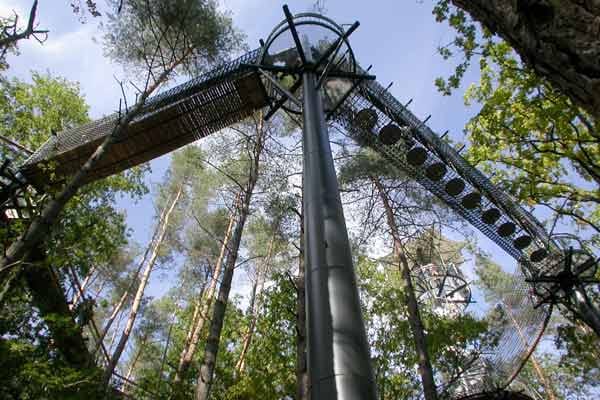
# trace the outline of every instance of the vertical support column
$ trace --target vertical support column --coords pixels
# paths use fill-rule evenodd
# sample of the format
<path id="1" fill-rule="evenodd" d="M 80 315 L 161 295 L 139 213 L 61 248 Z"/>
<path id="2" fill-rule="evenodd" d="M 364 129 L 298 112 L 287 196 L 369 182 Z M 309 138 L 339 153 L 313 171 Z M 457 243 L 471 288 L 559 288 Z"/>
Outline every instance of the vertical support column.
<path id="1" fill-rule="evenodd" d="M 304 211 L 307 317 L 308 349 L 308 370 L 310 378 L 310 400 L 375 400 L 377 396 L 368 343 L 360 307 L 358 292 L 347 232 L 329 140 L 321 96 L 316 87 L 317 78 L 314 72 L 304 72 L 303 77 L 303 101 Z"/>
<path id="2" fill-rule="evenodd" d="M 571 301 L 574 306 L 575 311 L 579 312 L 581 320 L 585 323 L 600 337 L 600 314 L 595 306 L 590 301 L 585 291 L 585 287 L 582 285 L 576 285 L 572 290 L 571 299 L 566 299 Z"/>

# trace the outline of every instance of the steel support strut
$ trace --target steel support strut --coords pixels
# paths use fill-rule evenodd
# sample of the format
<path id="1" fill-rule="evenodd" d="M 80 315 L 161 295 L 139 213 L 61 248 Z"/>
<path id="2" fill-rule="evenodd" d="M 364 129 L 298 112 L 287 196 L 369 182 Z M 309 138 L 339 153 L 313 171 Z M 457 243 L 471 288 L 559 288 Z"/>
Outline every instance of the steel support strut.
<path id="1" fill-rule="evenodd" d="M 317 88 L 317 75 L 309 70 L 303 74 L 303 128 L 304 186 L 303 193 L 305 216 L 304 220 L 305 238 L 306 286 L 308 347 L 308 368 L 310 379 L 310 399 L 315 400 L 355 400 L 376 399 L 376 389 L 371 365 L 369 348 L 361 312 L 358 292 L 347 232 L 329 140 L 321 96 Z"/>

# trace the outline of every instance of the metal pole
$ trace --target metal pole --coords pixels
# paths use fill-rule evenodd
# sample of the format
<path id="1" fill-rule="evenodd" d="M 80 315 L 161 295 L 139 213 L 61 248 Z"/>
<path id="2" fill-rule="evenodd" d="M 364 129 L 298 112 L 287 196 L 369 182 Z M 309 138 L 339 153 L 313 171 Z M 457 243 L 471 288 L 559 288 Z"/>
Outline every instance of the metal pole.
<path id="1" fill-rule="evenodd" d="M 580 314 L 582 321 L 588 325 L 599 337 L 600 335 L 600 314 L 595 306 L 591 302 L 586 294 L 585 289 L 582 285 L 577 285 L 572 291 L 571 296 L 571 300 L 574 306 L 574 310 Z"/>
<path id="2" fill-rule="evenodd" d="M 377 396 L 373 372 L 371 366 L 369 348 L 361 312 L 358 293 L 348 238 L 331 151 L 321 96 L 317 88 L 317 78 L 314 72 L 304 72 L 303 77 L 303 126 L 304 183 L 303 187 L 305 242 L 308 355 L 308 370 L 310 378 L 310 400 L 375 400 Z"/>

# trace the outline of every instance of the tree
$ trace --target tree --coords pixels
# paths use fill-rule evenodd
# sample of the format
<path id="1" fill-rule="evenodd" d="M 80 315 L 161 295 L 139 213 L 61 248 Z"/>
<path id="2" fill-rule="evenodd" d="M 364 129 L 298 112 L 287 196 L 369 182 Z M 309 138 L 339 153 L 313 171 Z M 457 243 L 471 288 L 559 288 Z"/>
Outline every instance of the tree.
<path id="1" fill-rule="evenodd" d="M 452 4 L 466 11 L 492 33 L 498 34 L 519 54 L 524 64 L 542 78 L 550 82 L 574 103 L 596 117 L 600 119 L 600 72 L 597 60 L 600 54 L 594 22 L 600 15 L 600 7 L 593 2 L 537 0 L 514 1 L 504 0 L 491 2 L 483 0 L 451 0 Z M 436 4 L 447 11 L 450 0 L 442 0 Z M 464 19 L 464 15 L 457 14 L 457 18 Z"/>
<path id="2" fill-rule="evenodd" d="M 147 191 L 141 180 L 146 168 L 142 167 L 88 186 L 68 205 L 58 226 L 50 235 L 47 249 L 34 249 L 25 265 L 15 277 L 13 284 L 4 294 L 2 310 L 9 314 L 2 335 L 10 331 L 13 324 L 19 325 L 20 317 L 23 324 L 32 326 L 31 331 L 4 339 L 1 357 L 12 361 L 5 367 L 14 378 L 7 386 L 16 397 L 38 397 L 45 391 L 58 397 L 69 396 L 75 393 L 89 393 L 96 390 L 99 373 L 88 350 L 87 335 L 91 299 L 78 297 L 76 305 L 66 294 L 66 288 L 76 288 L 72 280 L 73 275 L 84 276 L 97 267 L 103 267 L 111 263 L 112 254 L 127 243 L 127 233 L 123 214 L 116 209 L 115 200 L 120 194 L 134 199 Z M 78 86 L 61 78 L 34 73 L 32 83 L 25 83 L 18 80 L 3 80 L 0 84 L 0 106 L 3 121 L 0 136 L 21 144 L 22 148 L 36 148 L 56 130 L 86 122 L 88 108 L 79 92 Z M 26 228 L 23 220 L 12 220 L 1 231 L 3 247 L 7 245 Z M 10 311 L 26 306 L 33 311 L 18 317 Z M 45 200 L 42 196 L 37 200 L 42 207 Z"/>
<path id="3" fill-rule="evenodd" d="M 217 298 L 214 306 L 202 363 L 199 374 L 196 392 L 196 400 L 207 400 L 209 395 L 213 379 L 223 324 L 232 280 L 238 257 L 238 253 L 245 224 L 250 211 L 251 200 L 259 175 L 260 161 L 269 127 L 265 126 L 261 113 L 248 120 L 249 128 L 245 133 L 243 128 L 237 131 L 245 138 L 243 146 L 248 158 L 243 159 L 238 167 L 246 173 L 242 181 L 235 181 L 239 189 L 239 194 L 233 207 L 236 211 L 236 218 L 235 227 L 232 234 L 222 279 Z"/>
<path id="4" fill-rule="evenodd" d="M 120 110 L 114 128 L 84 164 L 45 206 L 38 217 L 34 219 L 27 229 L 7 250 L 0 264 L 0 278 L 2 282 L 10 282 L 18 272 L 21 259 L 41 242 L 42 242 L 68 201 L 74 197 L 84 183 L 88 173 L 106 154 L 113 143 L 126 134 L 128 125 L 143 109 L 147 98 L 170 78 L 175 72 L 195 70 L 222 58 L 225 52 L 239 45 L 239 37 L 231 26 L 231 20 L 220 12 L 213 3 L 188 0 L 170 1 L 166 7 L 162 1 L 129 0 L 123 3 L 123 7 L 117 17 L 113 16 L 109 17 L 105 39 L 107 53 L 115 60 L 124 63 L 134 71 L 144 71 L 142 87 L 134 105 L 129 109 L 125 100 L 125 110 Z M 196 18 L 204 18 L 200 24 Z"/>
<path id="5" fill-rule="evenodd" d="M 15 79 L 2 82 L 2 94 L 0 98 L 0 108 L 2 117 L 1 135 L 21 144 L 25 148 L 34 150 L 41 146 L 52 134 L 89 122 L 88 112 L 89 108 L 81 94 L 79 84 L 75 82 L 71 82 L 63 78 L 33 71 L 31 77 L 31 84 Z"/>
<path id="6" fill-rule="evenodd" d="M 105 372 L 105 382 L 108 382 L 125 348 L 133 329 L 151 273 L 156 262 L 160 258 L 166 258 L 173 250 L 165 247 L 165 242 L 170 232 L 176 231 L 181 224 L 181 215 L 178 219 L 176 211 L 180 201 L 185 200 L 189 182 L 193 175 L 200 170 L 201 166 L 198 161 L 201 154 L 198 150 L 190 147 L 174 155 L 171 167 L 166 176 L 164 185 L 160 189 L 158 200 L 162 211 L 156 225 L 155 231 L 141 264 L 145 264 L 125 328 L 122 333 Z"/>
<path id="7" fill-rule="evenodd" d="M 375 214 L 376 204 L 384 210 L 381 219 L 387 222 L 385 232 L 392 244 L 394 261 L 401 272 L 403 288 L 404 301 L 407 306 L 411 330 L 414 337 L 414 342 L 418 355 L 419 370 L 426 399 L 431 400 L 437 399 L 437 393 L 432 366 L 427 349 L 427 341 L 416 297 L 408 259 L 403 241 L 407 230 L 414 231 L 416 226 L 423 223 L 416 218 L 416 214 L 427 208 L 430 203 L 422 203 L 422 207 L 414 203 L 411 195 L 419 196 L 419 191 L 409 192 L 405 174 L 389 166 L 373 151 L 369 149 L 359 151 L 347 161 L 340 173 L 342 182 L 357 185 L 368 183 L 372 189 L 368 215 L 373 218 L 377 218 Z M 390 189 L 386 188 L 383 183 L 385 178 L 390 179 Z M 412 209 L 411 215 L 403 215 L 404 209 Z"/>
<path id="8" fill-rule="evenodd" d="M 478 103 L 482 105 L 481 111 L 468 123 L 465 130 L 471 143 L 466 157 L 473 163 L 480 164 L 483 170 L 493 174 L 493 179 L 499 186 L 530 206 L 539 206 L 551 211 L 546 223 L 551 235 L 566 229 L 577 236 L 580 246 L 592 252 L 599 248 L 600 209 L 598 201 L 600 190 L 599 148 L 598 122 L 575 103 L 555 89 L 533 69 L 515 59 L 510 44 L 500 40 L 485 29 L 479 30 L 463 10 L 451 8 L 448 1 L 439 1 L 433 11 L 439 21 L 447 20 L 458 34 L 450 45 L 439 49 L 442 55 L 448 59 L 457 50 L 464 58 L 447 82 L 442 79 L 436 81 L 440 89 L 447 94 L 459 85 L 469 64 L 478 56 L 481 75 L 480 82 L 470 86 L 465 95 L 466 104 Z M 586 295 L 593 300 L 569 310 L 597 330 L 597 291 L 591 287 Z M 564 9 L 573 11 L 572 1 Z"/>
<path id="9" fill-rule="evenodd" d="M 236 217 L 235 213 L 231 213 L 228 218 L 228 223 L 222 239 L 220 249 L 213 268 L 212 275 L 208 284 L 201 292 L 194 304 L 194 311 L 184 346 L 181 355 L 175 376 L 174 383 L 178 384 L 186 373 L 191 363 L 196 350 L 202 333 L 209 316 L 217 286 L 220 279 L 225 258 L 230 242 Z"/>
<path id="10" fill-rule="evenodd" d="M 245 358 L 247 366 L 243 375 L 238 375 L 234 382 L 216 382 L 212 391 L 213 398 L 238 399 L 258 398 L 272 400 L 284 398 L 295 398 L 296 388 L 297 383 L 294 368 L 296 361 L 295 333 L 296 323 L 295 308 L 296 294 L 295 286 L 287 274 L 280 270 L 275 270 L 270 278 L 271 284 L 259 296 L 262 306 L 257 316 L 254 338 Z M 233 362 L 230 366 L 231 371 L 235 368 L 235 364 L 243 348 L 243 337 L 239 337 L 237 343 L 241 344 L 239 351 L 235 353 Z M 220 381 L 223 373 L 231 373 L 221 369 Z"/>
<path id="11" fill-rule="evenodd" d="M 254 337 L 258 320 L 259 314 L 263 306 L 262 302 L 263 298 L 262 293 L 265 287 L 265 284 L 273 272 L 277 259 L 278 254 L 284 249 L 287 243 L 282 240 L 279 230 L 280 215 L 275 215 L 273 221 L 269 221 L 263 218 L 256 218 L 248 227 L 248 234 L 250 237 L 246 246 L 249 252 L 249 257 L 255 260 L 253 270 L 249 272 L 253 275 L 252 279 L 253 281 L 247 315 L 248 320 L 247 327 L 244 333 L 241 352 L 235 366 L 235 375 L 240 376 L 245 372 L 246 366 L 246 359 Z"/>
<path id="12" fill-rule="evenodd" d="M 38 0 L 34 0 L 31 8 L 25 29 L 19 29 L 18 25 L 19 17 L 16 13 L 11 17 L 6 17 L 0 16 L 0 72 L 8 67 L 5 57 L 8 51 L 15 51 L 18 42 L 22 40 L 34 37 L 38 42 L 43 43 L 47 38 L 48 30 L 43 30 L 37 29 L 36 17 L 37 13 Z"/>
<path id="13" fill-rule="evenodd" d="M 393 256 L 374 260 L 361 252 L 357 256 L 357 272 L 363 310 L 368 331 L 369 340 L 374 360 L 374 366 L 379 394 L 383 399 L 422 399 L 422 386 L 417 368 L 419 358 L 415 346 L 405 298 L 406 286 L 400 270 L 396 268 L 397 262 Z M 461 315 L 454 318 L 448 318 L 432 313 L 422 306 L 421 317 L 427 333 L 427 351 L 437 378 L 443 377 L 446 384 L 460 379 L 461 373 L 489 342 L 487 333 L 488 327 L 486 322 L 469 315 Z M 442 392 L 439 397 L 452 394 Z"/>
<path id="14" fill-rule="evenodd" d="M 427 349 L 427 338 L 420 314 L 409 264 L 397 225 L 395 218 L 395 213 L 392 207 L 389 195 L 385 190 L 378 177 L 372 177 L 373 183 L 377 189 L 378 194 L 381 199 L 386 215 L 388 225 L 393 242 L 393 254 L 399 264 L 399 268 L 401 272 L 406 305 L 407 305 L 411 330 L 414 336 L 415 345 L 418 355 L 418 362 L 425 398 L 427 400 L 433 400 L 437 399 L 437 393 L 432 366 Z"/>

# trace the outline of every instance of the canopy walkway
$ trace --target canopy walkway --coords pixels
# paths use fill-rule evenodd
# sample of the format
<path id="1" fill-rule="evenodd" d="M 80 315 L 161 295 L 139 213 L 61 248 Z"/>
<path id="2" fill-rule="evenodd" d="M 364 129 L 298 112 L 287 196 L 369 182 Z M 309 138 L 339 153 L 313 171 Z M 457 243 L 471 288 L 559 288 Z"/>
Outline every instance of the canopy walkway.
<path id="1" fill-rule="evenodd" d="M 468 394 L 475 394 L 506 387 L 519 371 L 544 331 L 553 304 L 567 295 L 558 277 L 568 272 L 573 276 L 592 275 L 595 270 L 595 260 L 584 252 L 563 248 L 550 237 L 536 219 L 468 162 L 450 145 L 434 132 L 376 81 L 370 80 L 351 81 L 352 91 L 329 113 L 330 121 L 362 144 L 374 149 L 392 165 L 407 171 L 421 184 L 503 249 L 520 263 L 521 270 L 515 277 L 514 292 L 502 307 L 512 322 L 504 325 L 497 345 L 482 354 L 478 368 L 484 365 L 486 372 L 479 385 L 471 387 Z M 262 49 L 256 49 L 199 77 L 151 98 L 140 115 L 131 123 L 125 136 L 112 146 L 108 155 L 89 173 L 88 182 L 103 178 L 148 161 L 209 135 L 240 121 L 255 111 L 270 106 L 273 110 L 290 101 L 259 66 L 265 57 Z M 52 137 L 19 167 L 19 172 L 32 185 L 42 191 L 50 184 L 59 183 L 79 169 L 105 137 L 111 133 L 118 120 L 118 115 L 114 114 L 82 126 L 64 131 Z"/>
<path id="2" fill-rule="evenodd" d="M 87 178 L 88 183 L 120 172 L 163 155 L 220 130 L 243 119 L 267 104 L 267 96 L 256 72 L 242 65 L 256 60 L 258 49 L 208 73 L 149 99 L 142 112 L 127 129 L 127 134 L 111 147 L 109 153 L 91 172 Z M 24 163 L 21 170 L 24 176 L 34 185 L 42 189 L 47 185 L 50 170 L 55 176 L 54 181 L 60 181 L 80 168 L 106 136 L 110 134 L 118 122 L 119 114 L 113 114 L 81 126 L 63 131 L 53 136 Z"/>

